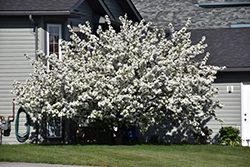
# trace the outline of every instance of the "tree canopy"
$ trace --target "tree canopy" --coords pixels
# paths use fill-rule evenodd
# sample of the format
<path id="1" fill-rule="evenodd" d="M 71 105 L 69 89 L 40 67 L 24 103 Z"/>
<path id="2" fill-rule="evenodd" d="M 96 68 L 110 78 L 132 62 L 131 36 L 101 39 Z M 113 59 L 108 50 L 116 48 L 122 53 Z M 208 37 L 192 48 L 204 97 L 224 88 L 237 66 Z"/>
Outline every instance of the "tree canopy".
<path id="1" fill-rule="evenodd" d="M 81 39 L 73 30 L 69 25 L 71 36 L 71 41 L 62 41 L 62 49 L 63 57 L 60 61 L 55 54 L 45 56 L 51 69 L 44 65 L 42 58 L 38 61 L 32 59 L 26 55 L 27 59 L 31 61 L 34 71 L 29 79 L 22 83 L 15 81 L 13 85 L 13 92 L 17 97 L 16 103 L 30 112 L 35 114 L 44 115 L 49 115 L 53 117 L 67 116 L 77 119 L 79 122 L 87 120 L 98 122 L 107 126 L 118 134 L 124 125 L 129 126 L 135 126 L 140 129 L 146 129 L 165 120 L 179 121 L 184 125 L 199 130 L 200 124 L 202 120 L 208 117 L 212 117 L 216 118 L 215 109 L 222 106 L 218 101 L 214 99 L 218 92 L 212 85 L 216 77 L 216 72 L 224 68 L 205 64 L 209 58 L 209 53 L 204 54 L 204 58 L 200 60 L 195 59 L 197 55 L 205 53 L 206 44 L 204 44 L 205 38 L 204 36 L 199 43 L 193 45 L 190 39 L 191 33 L 186 31 L 191 20 L 188 20 L 186 25 L 179 31 L 175 31 L 173 25 L 169 23 L 169 29 L 171 32 L 171 37 L 167 38 L 165 32 L 156 28 L 150 29 L 151 23 L 147 23 L 143 20 L 139 23 L 134 23 L 125 17 L 120 17 L 121 26 L 119 33 L 112 27 L 110 19 L 106 16 L 106 22 L 109 28 L 106 30 L 99 26 L 95 35 L 88 21 L 85 25 L 79 25 L 81 33 L 85 35 L 86 39 Z"/>

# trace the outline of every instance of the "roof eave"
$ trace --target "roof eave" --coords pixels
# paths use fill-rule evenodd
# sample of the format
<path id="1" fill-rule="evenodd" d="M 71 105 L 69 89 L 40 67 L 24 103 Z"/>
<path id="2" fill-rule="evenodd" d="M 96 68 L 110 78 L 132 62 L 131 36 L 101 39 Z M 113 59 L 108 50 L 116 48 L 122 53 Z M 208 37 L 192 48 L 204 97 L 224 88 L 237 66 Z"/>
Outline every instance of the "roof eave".
<path id="1" fill-rule="evenodd" d="M 75 5 L 71 7 L 70 12 L 72 12 L 84 2 L 86 0 L 79 0 Z"/>
<path id="2" fill-rule="evenodd" d="M 100 4 L 103 8 L 109 17 L 110 17 L 111 21 L 116 21 L 116 20 L 114 16 L 106 4 L 103 0 L 98 0 Z"/>
<path id="3" fill-rule="evenodd" d="M 142 17 L 134 5 L 131 1 L 132 0 L 126 0 L 133 12 L 139 21 L 142 20 Z"/>
<path id="4" fill-rule="evenodd" d="M 120 0 L 116 0 L 116 1 L 120 7 L 127 8 L 125 7 L 129 8 L 129 10 L 125 12 L 131 12 L 126 14 L 128 14 L 128 16 L 131 16 L 139 22 L 140 21 L 143 19 L 142 17 L 136 8 L 131 0 L 126 0 L 122 1 Z"/>
<path id="5" fill-rule="evenodd" d="M 244 68 L 227 68 L 224 70 L 220 72 L 248 72 L 249 71 L 250 73 L 250 67 L 246 68 L 242 67 Z"/>

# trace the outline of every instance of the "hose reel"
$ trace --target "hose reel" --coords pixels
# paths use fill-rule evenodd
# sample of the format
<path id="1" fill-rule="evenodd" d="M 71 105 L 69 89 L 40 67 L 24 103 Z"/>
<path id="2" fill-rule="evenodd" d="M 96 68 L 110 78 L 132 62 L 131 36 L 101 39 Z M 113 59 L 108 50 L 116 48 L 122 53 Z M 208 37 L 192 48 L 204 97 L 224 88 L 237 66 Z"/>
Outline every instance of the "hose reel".
<path id="1" fill-rule="evenodd" d="M 30 117 L 27 110 L 22 109 L 24 108 L 19 108 L 18 112 L 17 113 L 15 127 L 15 131 L 16 137 L 19 142 L 24 142 L 28 139 L 30 132 Z M 23 134 L 21 134 L 17 131 L 19 131 L 19 116 L 21 112 L 22 114 L 22 112 L 26 114 L 26 124 L 25 122 L 26 128 L 26 132 Z"/>

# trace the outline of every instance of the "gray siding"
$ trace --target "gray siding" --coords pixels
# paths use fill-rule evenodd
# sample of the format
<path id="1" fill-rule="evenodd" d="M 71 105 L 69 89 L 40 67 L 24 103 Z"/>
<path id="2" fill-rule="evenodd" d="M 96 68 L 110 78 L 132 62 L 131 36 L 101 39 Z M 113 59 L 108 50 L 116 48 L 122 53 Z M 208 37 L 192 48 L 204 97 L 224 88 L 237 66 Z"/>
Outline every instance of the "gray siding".
<path id="1" fill-rule="evenodd" d="M 250 78 L 250 71 L 243 71 L 229 72 L 231 70 L 237 70 L 237 68 L 249 68 L 249 51 L 246 49 L 249 45 L 249 28 L 241 28 L 235 29 L 229 28 L 230 24 L 249 24 L 250 14 L 250 7 L 248 6 L 215 8 L 204 8 L 195 6 L 196 3 L 212 3 L 217 2 L 221 3 L 226 2 L 236 2 L 232 0 L 215 0 L 211 1 L 207 0 L 195 0 L 181 1 L 171 0 L 167 1 L 163 0 L 157 0 L 153 1 L 147 0 L 132 0 L 139 12 L 146 21 L 150 21 L 159 28 L 167 30 L 169 22 L 174 25 L 175 29 L 179 29 L 185 25 L 188 18 L 191 17 L 192 21 L 189 28 L 192 29 L 192 40 L 195 44 L 203 35 L 207 37 L 207 40 L 205 41 L 208 45 L 207 51 L 211 53 L 211 56 L 209 57 L 208 64 L 228 67 L 228 72 L 223 72 L 217 74 L 218 78 L 213 85 L 219 88 L 219 94 L 217 98 L 225 106 L 221 109 L 216 109 L 216 115 L 225 121 L 221 123 L 211 119 L 206 125 L 214 131 L 211 137 L 216 136 L 221 126 L 232 126 L 240 129 L 241 125 L 241 82 L 249 82 Z M 177 132 L 168 133 L 170 139 L 178 142 L 185 136 L 183 132 L 177 130 Z M 148 131 L 148 137 L 153 134 L 166 135 L 166 130 L 159 131 L 157 125 Z M 234 86 L 234 92 L 230 94 L 227 91 L 227 86 Z M 175 135 L 179 133 L 179 139 Z M 238 2 L 244 2 L 244 0 L 239 0 Z"/>
<path id="2" fill-rule="evenodd" d="M 89 21 L 92 25 L 93 21 L 93 14 L 92 9 L 88 3 L 89 2 L 85 1 L 76 9 L 80 12 L 84 13 L 86 15 L 81 17 L 82 18 L 69 18 L 68 23 L 74 26 L 78 26 L 78 24 L 85 24 L 86 21 Z"/>
<path id="3" fill-rule="evenodd" d="M 214 83 L 213 86 L 219 88 L 219 95 L 215 98 L 218 99 L 223 104 L 223 108 L 221 109 L 217 109 L 216 112 L 217 117 L 223 120 L 223 122 L 220 122 L 213 119 L 208 121 L 205 126 L 206 126 L 214 131 L 210 137 L 212 143 L 217 141 L 211 139 L 215 139 L 218 135 L 219 129 L 223 126 L 232 126 L 239 129 L 241 128 L 241 83 Z M 166 121 L 168 122 L 165 122 L 166 128 L 162 129 L 160 126 L 156 125 L 152 127 L 147 131 L 143 134 L 144 139 L 141 140 L 149 141 L 151 137 L 156 135 L 162 139 L 164 137 L 166 138 L 166 142 L 171 143 L 180 143 L 185 140 L 189 142 L 190 143 L 194 143 L 195 139 L 193 135 L 185 129 L 184 129 L 179 126 L 173 126 L 170 121 Z M 234 88 L 234 92 L 232 93 L 228 93 L 227 90 L 227 86 L 233 86 Z"/>
<path id="4" fill-rule="evenodd" d="M 223 104 L 223 108 L 221 109 L 217 109 L 216 112 L 217 117 L 223 120 L 223 122 L 219 122 L 214 120 L 209 121 L 207 124 L 207 126 L 213 130 L 212 138 L 218 134 L 219 130 L 222 126 L 232 126 L 240 129 L 241 125 L 241 83 L 232 83 L 228 82 L 230 83 L 214 83 L 214 86 L 218 88 L 219 88 L 219 94 L 217 98 Z M 232 93 L 228 93 L 227 90 L 227 86 L 233 86 L 234 90 Z"/>
<path id="5" fill-rule="evenodd" d="M 32 71 L 31 66 L 24 56 L 25 53 L 29 55 L 33 58 L 35 57 L 34 52 L 35 54 L 35 38 L 33 28 L 0 28 L 0 115 L 7 117 L 12 115 L 12 99 L 15 98 L 11 93 L 13 81 L 16 80 L 23 82 L 27 79 Z M 18 143 L 15 136 L 15 122 L 13 122 L 11 127 L 11 131 L 10 136 L 3 136 L 2 144 L 16 144 Z M 24 125 L 25 119 L 24 115 L 21 115 L 20 118 L 19 132 L 22 133 L 26 130 Z M 15 108 L 15 117 L 19 107 L 17 105 Z"/>
<path id="6" fill-rule="evenodd" d="M 104 0 L 104 1 L 109 8 L 116 19 L 119 19 L 120 16 L 124 16 L 124 13 L 120 7 L 115 0 Z"/>

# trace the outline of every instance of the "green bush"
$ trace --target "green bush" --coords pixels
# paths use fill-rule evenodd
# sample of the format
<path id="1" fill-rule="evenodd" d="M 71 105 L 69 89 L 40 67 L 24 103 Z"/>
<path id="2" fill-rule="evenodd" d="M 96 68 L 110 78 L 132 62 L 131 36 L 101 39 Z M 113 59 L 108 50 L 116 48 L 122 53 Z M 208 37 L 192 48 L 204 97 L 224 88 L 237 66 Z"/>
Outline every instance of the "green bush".
<path id="1" fill-rule="evenodd" d="M 239 136 L 240 132 L 239 130 L 230 126 L 228 127 L 221 127 L 220 132 L 219 130 L 220 135 L 218 141 L 219 143 L 228 145 L 232 146 L 236 146 L 241 144 L 241 137 Z"/>
<path id="2" fill-rule="evenodd" d="M 196 144 L 207 144 L 207 139 L 208 141 L 209 137 L 212 133 L 213 132 L 212 129 L 207 128 L 209 127 L 203 127 L 205 128 L 201 128 L 202 133 L 198 133 L 194 134 L 194 135 L 196 139 L 196 141 L 195 139 Z"/>

